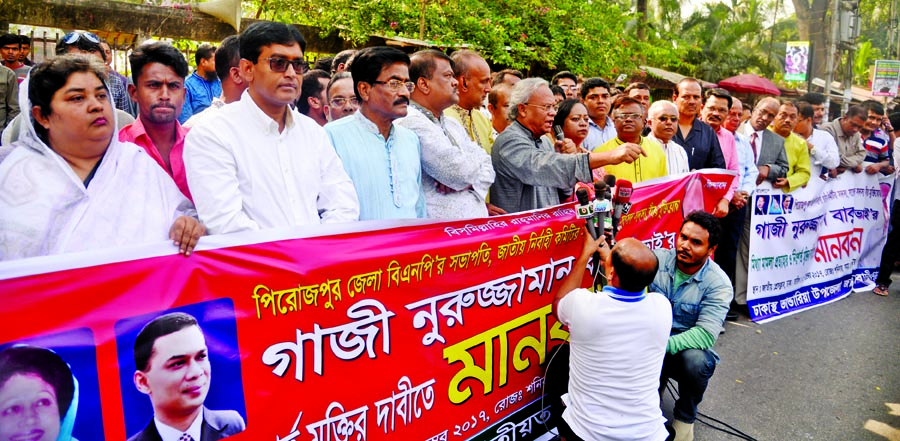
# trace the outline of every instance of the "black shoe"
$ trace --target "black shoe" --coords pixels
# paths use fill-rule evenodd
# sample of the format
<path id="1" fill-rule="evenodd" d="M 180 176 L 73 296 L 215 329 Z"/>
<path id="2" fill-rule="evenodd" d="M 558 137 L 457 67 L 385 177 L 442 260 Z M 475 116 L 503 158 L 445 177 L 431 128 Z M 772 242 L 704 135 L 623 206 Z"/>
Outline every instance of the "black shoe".
<path id="1" fill-rule="evenodd" d="M 726 315 L 726 320 L 729 321 L 737 321 L 739 317 L 739 316 L 738 312 L 734 309 L 729 309 L 729 310 Z"/>

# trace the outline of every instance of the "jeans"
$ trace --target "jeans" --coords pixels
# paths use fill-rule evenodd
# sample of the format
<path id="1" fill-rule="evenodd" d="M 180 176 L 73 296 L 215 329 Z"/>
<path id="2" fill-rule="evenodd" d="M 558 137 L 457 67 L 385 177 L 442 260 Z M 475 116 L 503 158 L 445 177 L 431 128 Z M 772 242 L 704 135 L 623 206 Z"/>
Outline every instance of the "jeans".
<path id="1" fill-rule="evenodd" d="M 676 401 L 673 412 L 674 418 L 685 423 L 693 424 L 697 417 L 698 405 L 702 400 L 709 381 L 715 371 L 716 363 L 715 357 L 711 350 L 687 349 L 678 353 L 665 355 L 661 376 L 660 387 L 660 393 L 664 392 L 668 378 L 677 380 L 679 397 Z"/>

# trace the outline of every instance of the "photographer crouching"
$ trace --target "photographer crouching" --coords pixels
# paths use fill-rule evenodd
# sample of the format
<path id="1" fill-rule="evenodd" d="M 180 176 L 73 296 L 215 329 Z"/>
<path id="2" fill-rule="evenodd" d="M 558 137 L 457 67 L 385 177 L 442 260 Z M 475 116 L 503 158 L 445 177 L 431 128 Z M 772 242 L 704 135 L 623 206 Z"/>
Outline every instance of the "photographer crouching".
<path id="1" fill-rule="evenodd" d="M 553 301 L 553 314 L 570 332 L 570 345 L 568 392 L 561 397 L 566 407 L 558 424 L 560 436 L 566 441 L 589 440 L 636 440 L 663 441 L 668 436 L 658 394 L 660 375 L 672 324 L 672 308 L 665 296 L 654 292 L 645 293 L 645 288 L 654 280 L 659 266 L 657 258 L 651 250 L 638 240 L 630 238 L 621 240 L 610 250 L 604 237 L 595 240 L 585 231 L 584 249 Z M 599 292 L 592 292 L 581 287 L 586 266 L 594 252 L 599 252 L 601 265 L 607 276 L 608 285 Z"/>

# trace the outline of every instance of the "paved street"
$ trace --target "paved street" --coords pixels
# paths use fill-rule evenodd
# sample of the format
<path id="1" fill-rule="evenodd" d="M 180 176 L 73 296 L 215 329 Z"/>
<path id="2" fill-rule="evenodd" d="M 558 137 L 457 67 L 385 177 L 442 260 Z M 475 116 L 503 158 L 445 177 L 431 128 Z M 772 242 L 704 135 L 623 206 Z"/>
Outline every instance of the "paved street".
<path id="1" fill-rule="evenodd" d="M 700 409 L 702 413 L 723 421 L 759 440 L 776 441 L 812 440 L 835 441 L 900 440 L 900 404 L 896 404 L 892 414 L 886 403 L 900 403 L 900 283 L 895 282 L 888 297 L 879 297 L 870 292 L 856 293 L 838 302 L 765 324 L 756 324 L 743 317 L 739 321 L 726 323 L 726 333 L 720 336 L 715 348 L 722 358 Z M 697 423 L 695 433 L 697 441 L 740 439 Z M 670 418 L 672 401 L 667 393 L 664 409 Z M 863 426 L 877 429 L 883 436 L 868 430 Z"/>

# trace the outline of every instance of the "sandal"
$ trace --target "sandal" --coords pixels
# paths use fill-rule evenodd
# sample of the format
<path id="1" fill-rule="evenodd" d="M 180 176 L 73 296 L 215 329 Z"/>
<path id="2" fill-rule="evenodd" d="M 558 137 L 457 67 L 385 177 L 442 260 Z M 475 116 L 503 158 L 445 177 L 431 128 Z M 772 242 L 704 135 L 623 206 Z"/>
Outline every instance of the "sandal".
<path id="1" fill-rule="evenodd" d="M 873 293 L 880 296 L 887 296 L 888 294 L 888 286 L 882 285 L 883 284 L 879 284 L 873 289 Z"/>

